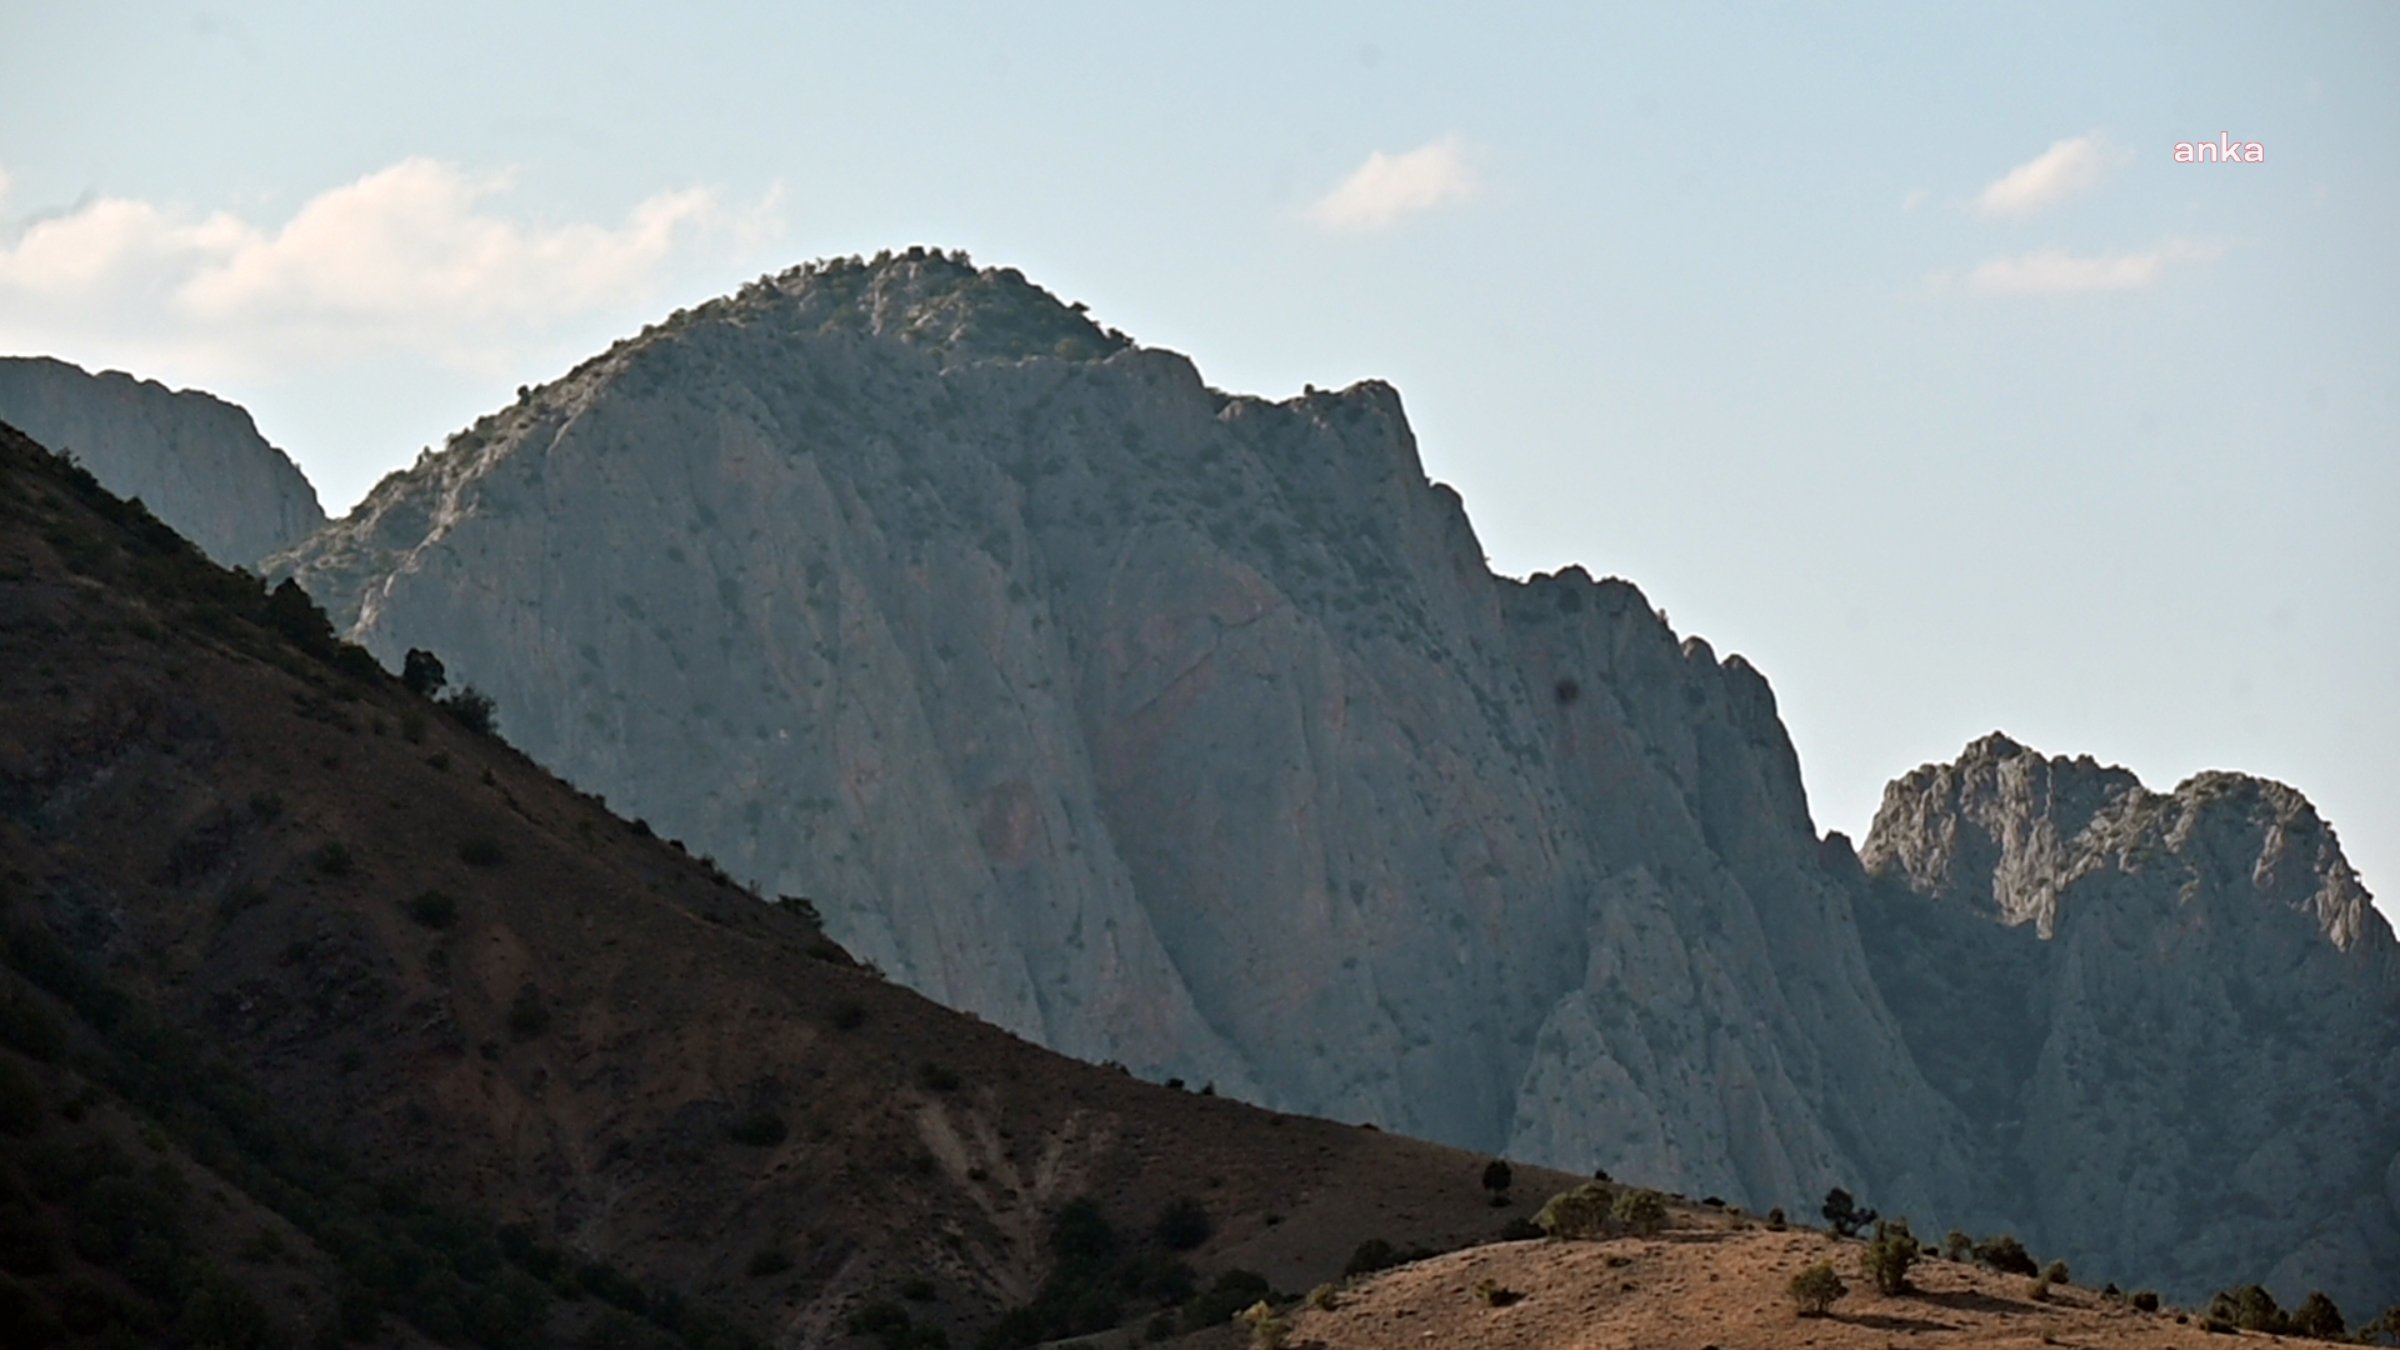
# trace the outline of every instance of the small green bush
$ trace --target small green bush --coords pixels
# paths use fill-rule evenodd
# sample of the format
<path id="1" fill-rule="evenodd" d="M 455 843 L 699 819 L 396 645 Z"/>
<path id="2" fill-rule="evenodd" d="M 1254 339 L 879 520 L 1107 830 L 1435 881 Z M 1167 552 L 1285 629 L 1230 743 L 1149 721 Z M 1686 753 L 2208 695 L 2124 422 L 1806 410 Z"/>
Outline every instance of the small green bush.
<path id="1" fill-rule="evenodd" d="M 2019 1240 L 2008 1234 L 1997 1234 L 1975 1245 L 1974 1256 L 1979 1263 L 1998 1272 L 2031 1276 L 2038 1274 L 2038 1265 Z"/>
<path id="2" fill-rule="evenodd" d="M 1908 1270 L 1919 1258 L 1921 1247 L 1911 1232 L 1906 1219 L 1876 1222 L 1874 1235 L 1862 1254 L 1862 1272 L 1884 1296 L 1895 1296 L 1908 1291 Z"/>
<path id="3" fill-rule="evenodd" d="M 1594 1181 L 1584 1183 L 1552 1197 L 1535 1216 L 1534 1221 L 1549 1237 L 1563 1239 L 1589 1239 L 1605 1237 L 1609 1232 L 1609 1218 L 1615 1194 L 1606 1184 Z"/>
<path id="4" fill-rule="evenodd" d="M 2071 1283 L 2069 1266 L 2065 1261 L 2053 1259 L 2042 1271 L 2042 1278 L 2055 1285 L 2067 1284 Z"/>
<path id="5" fill-rule="evenodd" d="M 1644 1236 L 1653 1235 L 1665 1228 L 1668 1221 L 1668 1211 L 1663 1198 L 1658 1192 L 1645 1189 L 1634 1189 L 1619 1194 L 1610 1211 L 1614 1223 L 1628 1233 Z"/>
<path id="6" fill-rule="evenodd" d="M 2154 1313 L 2158 1311 L 2160 1306 L 2160 1296 L 2155 1290 L 2139 1290 L 2132 1294 L 2129 1301 L 2132 1307 L 2140 1311 Z"/>
<path id="7" fill-rule="evenodd" d="M 1973 1255 L 1975 1248 L 1974 1240 L 1966 1233 L 1957 1229 L 1951 1229 L 1945 1236 L 1942 1243 L 1942 1253 L 1945 1258 L 1954 1262 L 1963 1262 Z"/>
<path id="8" fill-rule="evenodd" d="M 1835 1271 L 1830 1261 L 1820 1261 L 1795 1274 L 1787 1286 L 1787 1293 L 1799 1307 L 1802 1316 L 1823 1316 L 1833 1303 L 1846 1295 L 1849 1289 Z"/>

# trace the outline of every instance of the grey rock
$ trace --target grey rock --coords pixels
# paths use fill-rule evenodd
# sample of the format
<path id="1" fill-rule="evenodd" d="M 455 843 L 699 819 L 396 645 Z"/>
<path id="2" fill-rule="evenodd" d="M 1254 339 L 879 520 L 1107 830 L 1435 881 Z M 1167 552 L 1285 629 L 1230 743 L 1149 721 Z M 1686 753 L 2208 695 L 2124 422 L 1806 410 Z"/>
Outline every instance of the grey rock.
<path id="1" fill-rule="evenodd" d="M 2019 1196 L 2004 1212 L 2080 1271 L 2124 1270 L 2188 1296 L 2257 1279 L 2292 1297 L 2322 1286 L 2351 1308 L 2382 1308 L 2400 1280 L 2400 1204 L 2389 1169 L 2400 1141 L 2400 955 L 2328 827 L 2297 791 L 2234 773 L 2202 773 L 2163 795 L 2089 759 L 2048 759 L 1996 734 L 1971 745 L 1957 763 L 1921 768 L 1890 786 L 1861 858 L 1881 887 L 1866 903 L 1872 967 L 1924 1070 L 1974 1126 L 1975 1171 Z"/>
<path id="2" fill-rule="evenodd" d="M 71 453 L 101 484 L 121 497 L 136 498 L 221 565 L 249 567 L 307 537 L 327 521 L 314 491 L 292 460 L 261 438 L 248 412 L 205 393 L 175 390 L 119 372 L 94 374 L 52 358 L 0 358 L 0 421 L 7 421 L 55 452 Z"/>

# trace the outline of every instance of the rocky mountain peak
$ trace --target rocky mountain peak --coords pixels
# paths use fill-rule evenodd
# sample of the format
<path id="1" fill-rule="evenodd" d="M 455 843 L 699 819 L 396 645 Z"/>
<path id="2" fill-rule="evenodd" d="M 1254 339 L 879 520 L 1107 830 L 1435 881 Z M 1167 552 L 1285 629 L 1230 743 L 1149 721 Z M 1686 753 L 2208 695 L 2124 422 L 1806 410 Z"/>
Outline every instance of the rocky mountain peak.
<path id="1" fill-rule="evenodd" d="M 2167 795 L 2147 790 L 2131 772 L 2090 758 L 2047 757 L 1996 731 L 1970 744 L 1954 763 L 1921 767 L 1890 785 L 1860 854 L 1865 868 L 1931 898 L 1960 901 L 2010 924 L 2033 922 L 2046 937 L 2059 921 L 2058 896 L 2078 881 L 2100 870 L 2132 874 L 2173 873 L 2172 895 L 2248 908 L 2263 906 L 2307 913 L 2323 935 L 2345 950 L 2374 930 L 2389 933 L 2329 827 L 2302 794 L 2283 784 L 2241 773 L 2213 771 L 2193 776 Z"/>

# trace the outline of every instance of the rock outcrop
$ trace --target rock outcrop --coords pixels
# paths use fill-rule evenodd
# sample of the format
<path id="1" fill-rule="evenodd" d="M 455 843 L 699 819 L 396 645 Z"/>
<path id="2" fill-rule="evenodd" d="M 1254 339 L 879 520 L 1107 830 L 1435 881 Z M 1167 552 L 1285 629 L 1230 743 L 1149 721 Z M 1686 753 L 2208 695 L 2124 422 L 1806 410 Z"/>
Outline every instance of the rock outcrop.
<path id="1" fill-rule="evenodd" d="M 1572 572 L 1521 582 L 1492 577 L 1455 493 L 1426 481 L 1394 390 L 1374 383 L 1272 403 L 1209 389 L 1187 360 L 1107 333 L 1014 274 L 925 255 L 793 271 L 644 333 L 453 439 L 284 562 L 350 631 L 390 662 L 419 645 L 498 698 L 504 732 L 540 759 L 772 892 L 811 896 L 839 940 L 921 990 L 1062 1049 L 1317 1114 L 1787 1206 L 1842 1182 L 1921 1207 L 1968 1184 L 1946 1104 L 1917 1074 L 1866 969 L 1849 892 L 1822 871 L 1794 756 L 1758 672 L 1673 633 L 1632 586 Z M 1896 1119 L 1917 1143 L 1896 1166 L 1876 1139 Z"/>
<path id="2" fill-rule="evenodd" d="M 1007 272 L 922 253 L 796 269 L 647 330 L 455 437 L 280 562 L 386 661 L 424 645 L 499 699 L 503 730 L 541 760 L 771 892 L 812 896 L 840 940 L 917 988 L 1058 1048 L 1293 1108 L 1805 1213 L 1836 1182 L 1926 1222 L 2011 1230 L 2092 1273 L 2192 1296 L 2237 1278 L 2316 1279 L 2351 1303 L 2400 1296 L 2394 1285 L 2392 938 L 2297 795 L 2230 777 L 2154 798 L 2121 774 L 1984 747 L 1899 785 L 1863 855 L 1816 835 L 1771 691 L 1748 663 L 1673 632 L 1631 585 L 1572 572 L 1520 582 L 1491 576 L 1455 493 L 1426 481 L 1395 392 L 1374 382 L 1274 403 L 1211 390 L 1183 357 L 1137 346 Z"/>
<path id="3" fill-rule="evenodd" d="M 2019 1196 L 2014 1219 L 2079 1268 L 2131 1270 L 2182 1291 L 2256 1280 L 2293 1295 L 2319 1285 L 2370 1311 L 2390 1298 L 2400 1265 L 2400 1199 L 2387 1184 L 2400 1162 L 2400 952 L 2326 825 L 2297 791 L 2230 772 L 2198 775 L 2168 794 L 2148 792 L 2125 770 L 2042 756 L 1996 734 L 1974 743 L 1956 763 L 1921 768 L 1890 786 L 1861 856 L 1882 892 L 1867 904 L 1870 963 L 1919 1064 L 1972 1124 L 1976 1174 Z"/>
<path id="4" fill-rule="evenodd" d="M 270 554 L 293 545 L 324 525 L 326 518 L 312 487 L 289 457 L 262 439 L 247 411 L 202 392 L 178 391 L 116 371 L 96 375 L 51 358 L 0 358 L 0 420 L 14 425 L 40 443 L 73 456 L 114 494 L 142 500 L 153 512 L 223 565 L 253 567 Z"/>

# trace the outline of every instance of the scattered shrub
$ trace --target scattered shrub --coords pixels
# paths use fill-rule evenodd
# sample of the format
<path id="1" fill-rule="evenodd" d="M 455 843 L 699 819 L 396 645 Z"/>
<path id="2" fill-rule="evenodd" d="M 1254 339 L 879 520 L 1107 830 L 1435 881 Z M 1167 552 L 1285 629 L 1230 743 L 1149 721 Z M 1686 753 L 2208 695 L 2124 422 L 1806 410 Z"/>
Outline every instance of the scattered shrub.
<path id="1" fill-rule="evenodd" d="M 478 868 L 491 868 L 501 866 L 506 860 L 505 852 L 499 842 L 491 836 L 479 834 L 464 838 L 458 845 L 457 854 L 461 861 Z"/>
<path id="2" fill-rule="evenodd" d="M 1487 1163 L 1481 1172 L 1481 1184 L 1486 1191 L 1493 1193 L 1495 1200 L 1503 1201 L 1513 1182 L 1513 1170 L 1505 1160 L 1495 1158 Z"/>
<path id="3" fill-rule="evenodd" d="M 2031 1276 L 2037 1273 L 2038 1265 L 2019 1240 L 2008 1234 L 1999 1234 L 1990 1237 L 1975 1245 L 1973 1254 L 1979 1263 L 1998 1272 Z"/>
<path id="4" fill-rule="evenodd" d="M 1668 1220 L 1668 1212 L 1663 1198 L 1658 1192 L 1645 1189 L 1632 1189 L 1618 1195 L 1611 1209 L 1611 1219 L 1626 1232 L 1643 1236 L 1652 1235 L 1664 1229 Z"/>
<path id="5" fill-rule="evenodd" d="M 1543 1229 L 1535 1222 L 1520 1215 L 1512 1218 L 1500 1229 L 1497 1240 L 1507 1242 L 1531 1240 L 1545 1237 Z"/>
<path id="6" fill-rule="evenodd" d="M 1787 1286 L 1788 1294 L 1798 1306 L 1802 1316 L 1823 1316 L 1834 1302 L 1848 1294 L 1847 1286 L 1835 1271 L 1830 1261 L 1820 1261 L 1795 1274 Z"/>
<path id="7" fill-rule="evenodd" d="M 2312 1291 L 2288 1319 L 2289 1330 L 2294 1334 L 2322 1340 L 2339 1340 L 2346 1334 L 2346 1322 L 2336 1305 L 2323 1291 Z"/>
<path id="8" fill-rule="evenodd" d="M 2242 1330 L 2279 1333 L 2287 1329 L 2288 1320 L 2269 1291 L 2255 1283 L 2233 1290 L 2220 1291 L 2212 1299 L 2207 1312 L 2211 1320 L 2222 1320 Z"/>
<path id="9" fill-rule="evenodd" d="M 1502 1286 L 1495 1278 L 1485 1277 L 1477 1283 L 1474 1291 L 1478 1299 L 1487 1306 L 1496 1308 L 1509 1306 L 1523 1300 L 1524 1293 Z"/>
<path id="10" fill-rule="evenodd" d="M 1969 1235 L 1959 1229 L 1952 1229 L 1945 1236 L 1942 1243 L 1942 1254 L 1946 1259 L 1956 1262 L 1965 1262 L 1974 1253 L 1975 1243 Z"/>
<path id="11" fill-rule="evenodd" d="M 2042 1278 L 2055 1285 L 2071 1283 L 2069 1265 L 2063 1260 L 2054 1259 L 2042 1270 Z"/>
<path id="12" fill-rule="evenodd" d="M 1766 1215 L 1766 1226 L 1772 1231 L 1784 1231 L 1787 1227 L 1787 1219 L 1784 1211 L 1780 1206 L 1770 1208 Z"/>
<path id="13" fill-rule="evenodd" d="M 838 1030 L 849 1031 L 861 1027 L 867 1019 L 866 1009 L 855 1000 L 844 1000 L 834 1004 L 829 1013 L 830 1024 Z"/>
<path id="14" fill-rule="evenodd" d="M 347 845 L 339 841 L 329 841 L 318 848 L 312 856 L 312 863 L 320 874 L 330 877 L 341 877 L 349 875 L 355 868 L 355 859 Z"/>
<path id="15" fill-rule="evenodd" d="M 727 1128 L 728 1135 L 736 1142 L 750 1147 L 767 1148 L 782 1144 L 788 1136 L 788 1128 L 782 1116 L 770 1110 L 761 1109 L 738 1116 Z"/>
<path id="16" fill-rule="evenodd" d="M 552 1023 L 552 1014 L 538 989 L 529 983 L 520 988 L 507 1013 L 507 1026 L 513 1038 L 520 1041 L 531 1039 L 544 1033 Z"/>
<path id="17" fill-rule="evenodd" d="M 916 1080 L 919 1086 L 931 1091 L 948 1093 L 956 1090 L 963 1084 L 960 1076 L 953 1070 L 930 1060 L 919 1064 L 916 1073 Z"/>
<path id="18" fill-rule="evenodd" d="M 1339 1295 L 1335 1286 L 1329 1282 L 1316 1286 L 1306 1298 L 1307 1306 L 1314 1310 L 1328 1312 L 1336 1310 L 1340 1305 Z"/>
<path id="19" fill-rule="evenodd" d="M 918 1303 L 926 1303 L 935 1300 L 936 1288 L 932 1280 L 920 1276 L 908 1279 L 899 1286 L 900 1296 L 905 1300 Z"/>
<path id="20" fill-rule="evenodd" d="M 2048 1301 L 2052 1288 L 2052 1282 L 2045 1277 L 2037 1277 L 2028 1288 L 2028 1297 L 2036 1303 Z"/>
<path id="21" fill-rule="evenodd" d="M 1609 1218 L 1614 1194 L 1604 1183 L 1587 1182 L 1552 1197 L 1535 1216 L 1534 1221 L 1549 1237 L 1563 1239 L 1587 1239 L 1608 1236 Z"/>
<path id="22" fill-rule="evenodd" d="M 1882 1295 L 1895 1296 L 1908 1291 L 1908 1270 L 1919 1257 L 1920 1245 L 1913 1236 L 1905 1219 L 1887 1222 L 1878 1220 L 1873 1237 L 1862 1254 L 1862 1272 Z"/>
<path id="23" fill-rule="evenodd" d="M 455 922 L 458 910 L 457 902 L 453 897 L 439 890 L 427 890 L 406 903 L 405 909 L 410 919 L 422 927 L 435 930 L 446 929 Z"/>
<path id="24" fill-rule="evenodd" d="M 2158 1311 L 2161 1299 L 2155 1290 L 2138 1290 L 2131 1294 L 2129 1301 L 2131 1306 L 2140 1311 L 2154 1313 Z"/>
<path id="25" fill-rule="evenodd" d="M 412 648 L 405 653 L 401 681 L 411 692 L 421 697 L 430 699 L 439 695 L 447 684 L 446 670 L 438 657 L 429 650 Z"/>
<path id="26" fill-rule="evenodd" d="M 779 1246 L 768 1246 L 755 1251 L 747 1266 L 747 1275 L 752 1278 L 765 1278 L 784 1273 L 792 1269 L 795 1263 L 789 1251 Z"/>
<path id="27" fill-rule="evenodd" d="M 1240 1313 L 1240 1320 L 1251 1330 L 1250 1343 L 1254 1350 L 1283 1350 L 1288 1343 L 1291 1330 L 1290 1324 L 1266 1300 L 1260 1300 Z"/>
<path id="28" fill-rule="evenodd" d="M 1829 1191 L 1821 1207 L 1822 1216 L 1836 1234 L 1845 1238 L 1854 1236 L 1878 1217 L 1876 1210 L 1859 1208 L 1850 1194 L 1844 1188 L 1836 1187 Z"/>
<path id="29" fill-rule="evenodd" d="M 1206 1242 L 1213 1232 L 1213 1222 L 1204 1207 L 1196 1200 L 1189 1197 L 1178 1197 L 1167 1204 L 1160 1213 L 1153 1227 L 1153 1236 L 1169 1251 L 1181 1252 L 1193 1250 Z"/>
<path id="30" fill-rule="evenodd" d="M 1343 1268 L 1343 1276 L 1350 1277 L 1371 1273 L 1389 1268 L 1400 1263 L 1400 1256 L 1390 1242 L 1381 1238 L 1370 1238 L 1359 1243 Z"/>

